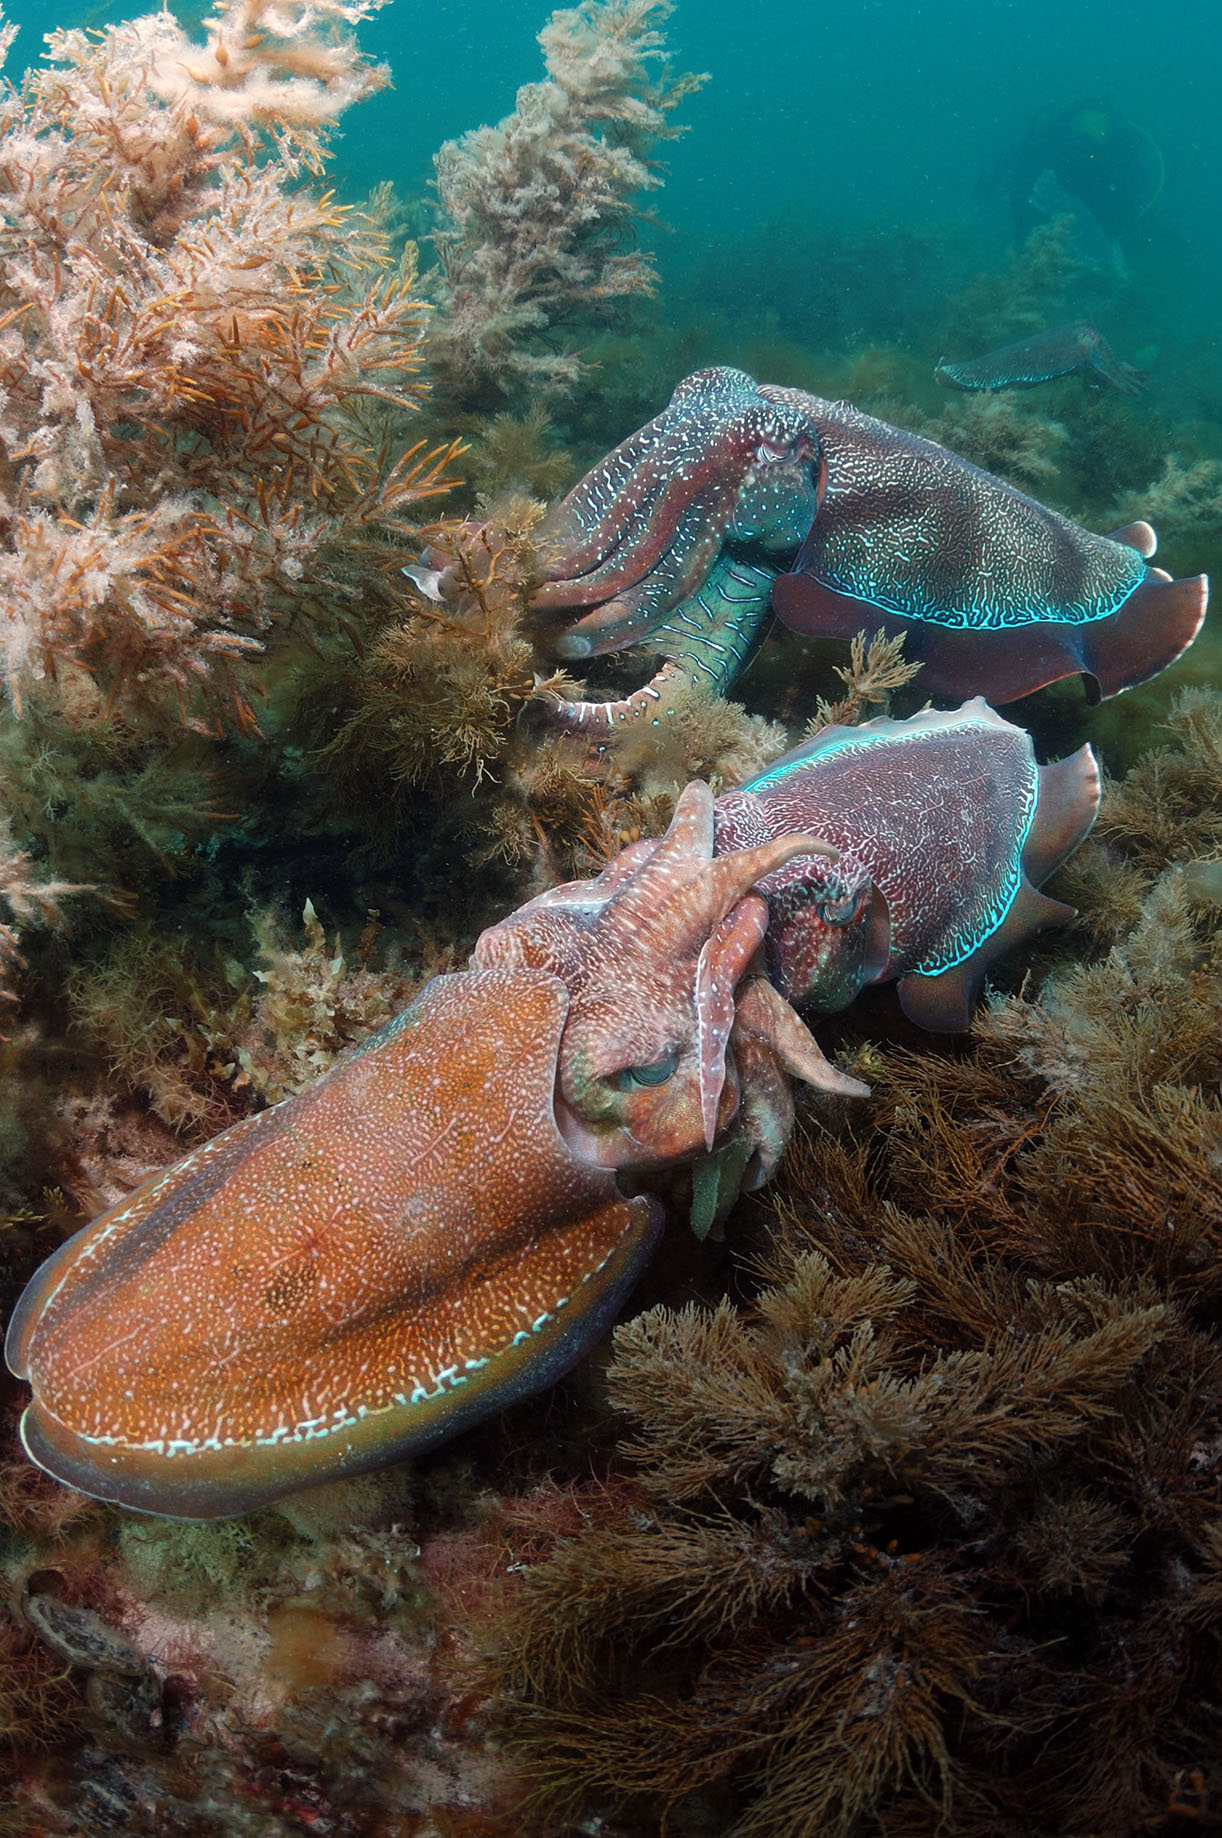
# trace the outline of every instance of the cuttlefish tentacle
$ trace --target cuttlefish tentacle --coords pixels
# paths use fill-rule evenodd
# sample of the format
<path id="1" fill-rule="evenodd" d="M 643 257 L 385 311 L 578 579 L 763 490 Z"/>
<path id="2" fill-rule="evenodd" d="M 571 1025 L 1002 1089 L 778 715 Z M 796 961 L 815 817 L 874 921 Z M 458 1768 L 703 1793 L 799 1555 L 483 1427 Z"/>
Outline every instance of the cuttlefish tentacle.
<path id="1" fill-rule="evenodd" d="M 684 681 L 685 675 L 681 667 L 668 661 L 648 682 L 626 697 L 607 701 L 558 697 L 544 684 L 536 694 L 548 709 L 550 721 L 564 734 L 589 737 L 596 742 L 615 730 L 642 720 L 656 726 L 676 712 L 671 698 Z"/>
<path id="2" fill-rule="evenodd" d="M 741 673 L 763 635 L 768 618 L 776 570 L 747 562 L 736 555 L 721 555 L 703 585 L 650 632 L 650 643 L 665 654 L 668 660 L 649 682 L 627 697 L 610 701 L 551 699 L 552 721 L 565 732 L 592 736 L 641 721 L 657 727 L 676 712 L 671 698 L 684 684 L 724 696 Z"/>
<path id="3" fill-rule="evenodd" d="M 765 399 L 744 372 L 718 369 L 697 373 L 680 385 L 667 409 L 588 474 L 546 522 L 540 535 L 548 557 L 545 581 L 532 598 L 534 612 L 553 618 L 559 612 L 576 612 L 552 643 L 557 656 L 571 660 L 606 653 L 640 641 L 704 587 L 724 545 L 747 545 L 763 553 L 792 552 L 801 541 L 817 506 L 817 440 L 802 410 Z"/>
<path id="4" fill-rule="evenodd" d="M 552 970 L 571 990 L 571 1005 L 558 1054 L 557 1113 L 566 1142 L 582 1157 L 599 1165 L 664 1166 L 707 1149 L 736 1112 L 741 1087 L 728 1050 L 738 984 L 759 952 L 767 929 L 767 910 L 752 890 L 756 882 L 797 856 L 834 858 L 835 850 L 809 834 L 764 837 L 759 845 L 714 858 L 715 804 L 709 787 L 698 781 L 684 788 L 665 839 L 635 855 L 630 873 L 613 864 L 604 878 L 544 893 L 477 940 L 475 963 Z M 805 1061 L 822 1065 L 822 1055 L 809 1037 Z"/>

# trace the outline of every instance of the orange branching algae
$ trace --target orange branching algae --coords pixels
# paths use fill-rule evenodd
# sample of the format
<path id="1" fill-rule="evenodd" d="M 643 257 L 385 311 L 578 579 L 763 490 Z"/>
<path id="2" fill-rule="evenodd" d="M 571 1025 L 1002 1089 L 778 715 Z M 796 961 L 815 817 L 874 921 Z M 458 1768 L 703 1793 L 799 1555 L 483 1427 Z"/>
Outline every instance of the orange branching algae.
<path id="1" fill-rule="evenodd" d="M 300 169 L 318 165 L 325 125 L 382 79 L 349 42 L 310 45 L 308 11 L 278 9 L 279 45 L 267 37 L 239 58 L 224 47 L 248 37 L 238 17 L 268 8 L 235 0 L 217 12 L 208 72 L 168 14 L 106 31 L 96 42 L 72 31 L 52 35 L 51 62 L 0 107 L 0 380 L 6 399 L 0 470 L 7 507 L 0 566 L 5 605 L 0 651 L 13 703 L 72 659 L 96 672 L 111 709 L 143 722 L 255 726 L 250 660 L 275 624 L 345 598 L 344 568 L 381 533 L 402 532 L 409 507 L 445 488 L 453 448 L 390 450 L 368 420 L 373 406 L 402 419 L 415 407 L 426 310 L 414 293 L 410 258 L 391 273 L 373 225 L 299 185 Z"/>

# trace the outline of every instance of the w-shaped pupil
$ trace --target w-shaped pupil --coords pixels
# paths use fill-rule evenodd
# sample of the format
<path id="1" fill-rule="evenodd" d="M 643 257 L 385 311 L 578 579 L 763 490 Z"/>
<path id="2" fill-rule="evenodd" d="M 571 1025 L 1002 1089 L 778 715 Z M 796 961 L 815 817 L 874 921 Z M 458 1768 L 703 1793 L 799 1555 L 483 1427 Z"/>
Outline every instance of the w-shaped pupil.
<path id="1" fill-rule="evenodd" d="M 677 1052 L 673 1048 L 658 1061 L 648 1064 L 628 1067 L 611 1076 L 610 1082 L 616 1090 L 625 1091 L 637 1087 L 650 1088 L 660 1086 L 672 1078 L 677 1068 L 678 1060 Z"/>

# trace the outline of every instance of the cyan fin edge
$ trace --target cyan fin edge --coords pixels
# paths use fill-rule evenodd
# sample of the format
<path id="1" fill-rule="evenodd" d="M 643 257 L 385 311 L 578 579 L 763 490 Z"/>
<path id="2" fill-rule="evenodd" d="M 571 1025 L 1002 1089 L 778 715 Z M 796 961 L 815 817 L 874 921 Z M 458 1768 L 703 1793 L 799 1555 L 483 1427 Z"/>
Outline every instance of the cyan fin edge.
<path id="1" fill-rule="evenodd" d="M 1046 897 L 1030 884 L 1024 873 L 1017 893 L 1001 923 L 972 953 L 950 969 L 931 975 L 915 971 L 900 980 L 897 991 L 903 1012 L 912 1022 L 932 1032 L 966 1032 L 970 1026 L 971 1012 L 992 962 L 1040 931 L 1067 922 L 1075 916 L 1076 909 Z"/>

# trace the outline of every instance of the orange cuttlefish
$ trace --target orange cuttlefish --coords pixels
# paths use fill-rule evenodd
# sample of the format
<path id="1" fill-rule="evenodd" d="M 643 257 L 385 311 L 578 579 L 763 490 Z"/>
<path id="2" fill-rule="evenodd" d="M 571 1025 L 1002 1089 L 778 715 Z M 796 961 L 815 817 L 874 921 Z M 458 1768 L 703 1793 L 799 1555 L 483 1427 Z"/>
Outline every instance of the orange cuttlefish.
<path id="1" fill-rule="evenodd" d="M 928 1026 L 964 1027 L 971 997 L 993 955 L 1070 912 L 1035 889 L 1091 826 L 1099 788 L 1089 748 L 1053 767 L 1036 767 L 1028 737 L 977 701 L 954 713 L 830 729 L 721 801 L 700 781 L 684 789 L 664 839 L 632 845 L 596 878 L 545 892 L 480 936 L 469 970 L 436 978 L 392 1024 L 301 1093 L 237 1124 L 146 1182 L 61 1247 L 32 1278 L 8 1328 L 7 1360 L 34 1392 L 21 1429 L 28 1456 L 62 1482 L 131 1509 L 184 1518 L 221 1518 L 427 1447 L 567 1371 L 614 1318 L 661 1230 L 666 1193 L 690 1170 L 693 1204 L 708 1219 L 773 1172 L 792 1126 L 791 1078 L 838 1096 L 866 1095 L 866 1086 L 828 1063 L 793 1004 L 829 1013 L 869 981 L 896 979 L 907 1011 Z"/>

